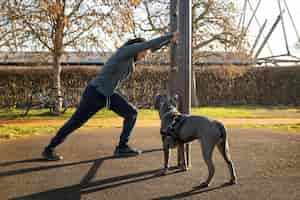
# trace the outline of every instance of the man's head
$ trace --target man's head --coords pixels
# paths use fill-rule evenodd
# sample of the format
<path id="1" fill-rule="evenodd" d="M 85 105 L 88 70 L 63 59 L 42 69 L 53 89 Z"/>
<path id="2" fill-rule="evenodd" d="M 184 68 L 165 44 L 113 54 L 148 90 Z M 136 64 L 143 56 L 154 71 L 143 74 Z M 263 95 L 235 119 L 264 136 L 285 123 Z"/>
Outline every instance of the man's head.
<path id="1" fill-rule="evenodd" d="M 138 61 L 144 59 L 149 53 L 150 55 L 150 50 L 146 50 L 142 51 L 138 53 L 136 53 L 138 54 L 134 56 L 134 61 Z M 122 46 L 126 46 L 138 43 L 145 42 L 147 41 L 143 38 L 136 38 L 134 39 L 129 40 Z"/>

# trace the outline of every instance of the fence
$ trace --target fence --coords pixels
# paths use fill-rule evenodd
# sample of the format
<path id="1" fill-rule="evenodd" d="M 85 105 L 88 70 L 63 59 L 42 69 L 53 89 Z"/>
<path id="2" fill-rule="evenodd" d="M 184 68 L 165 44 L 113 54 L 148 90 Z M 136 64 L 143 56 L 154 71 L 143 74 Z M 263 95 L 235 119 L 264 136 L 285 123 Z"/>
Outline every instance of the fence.
<path id="1" fill-rule="evenodd" d="M 200 105 L 208 105 L 212 106 L 219 105 L 300 105 L 300 67 L 271 68 L 251 68 L 228 66 L 224 67 L 206 68 L 201 68 L 196 71 L 197 94 Z M 51 87 L 51 81 L 52 75 L 50 69 L 23 69 L 13 70 L 0 70 L 0 106 L 10 105 L 14 105 L 25 102 L 33 87 L 37 87 L 44 91 Z M 148 108 L 152 106 L 154 97 L 157 94 L 168 89 L 168 72 L 166 67 L 158 69 L 158 66 L 149 66 L 134 72 L 121 86 L 120 91 L 132 102 L 139 107 Z M 62 87 L 64 95 L 67 95 L 73 105 L 78 104 L 83 90 L 87 84 L 96 74 L 96 68 L 85 69 L 81 68 L 64 68 L 62 72 Z"/>

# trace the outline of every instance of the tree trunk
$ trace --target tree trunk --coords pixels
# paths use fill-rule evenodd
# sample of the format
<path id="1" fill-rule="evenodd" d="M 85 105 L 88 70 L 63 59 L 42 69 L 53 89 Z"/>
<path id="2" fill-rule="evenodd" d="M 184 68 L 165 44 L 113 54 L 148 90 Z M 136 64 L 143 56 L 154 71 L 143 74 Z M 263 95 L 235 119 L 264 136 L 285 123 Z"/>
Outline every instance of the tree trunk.
<path id="1" fill-rule="evenodd" d="M 191 99 L 192 103 L 192 107 L 199 107 L 199 102 L 197 92 L 197 86 L 196 77 L 196 73 L 193 69 L 192 71 L 192 101 Z"/>
<path id="2" fill-rule="evenodd" d="M 62 107 L 61 88 L 61 72 L 60 57 L 62 56 L 58 55 L 55 55 L 54 53 L 53 58 L 53 85 L 52 92 L 53 98 L 55 101 L 55 103 L 54 112 L 58 114 Z"/>
<path id="3" fill-rule="evenodd" d="M 64 49 L 63 44 L 64 29 L 65 23 L 64 8 L 65 10 L 65 0 L 61 1 L 62 0 L 56 0 L 56 8 L 57 6 L 56 13 L 56 21 L 53 41 L 54 45 L 53 58 L 53 71 L 54 75 L 53 80 L 53 96 L 55 100 L 54 113 L 59 113 L 62 107 L 61 82 L 61 67 L 60 60 Z"/>

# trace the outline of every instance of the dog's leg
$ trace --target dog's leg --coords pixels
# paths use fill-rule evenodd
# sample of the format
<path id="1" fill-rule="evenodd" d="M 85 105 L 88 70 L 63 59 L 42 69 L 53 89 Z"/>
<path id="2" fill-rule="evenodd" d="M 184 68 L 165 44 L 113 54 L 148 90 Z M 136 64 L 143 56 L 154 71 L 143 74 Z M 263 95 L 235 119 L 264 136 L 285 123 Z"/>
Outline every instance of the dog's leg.
<path id="1" fill-rule="evenodd" d="M 182 152 L 181 154 L 182 150 L 182 147 L 179 142 L 177 145 L 177 166 L 179 169 L 182 164 Z"/>
<path id="2" fill-rule="evenodd" d="M 170 150 L 169 146 L 166 141 L 166 139 L 163 135 L 162 137 L 163 150 L 164 154 L 163 152 L 164 160 L 164 167 L 160 173 L 158 174 L 161 175 L 166 175 L 168 171 L 169 165 L 170 154 Z"/>
<path id="3" fill-rule="evenodd" d="M 205 182 L 201 183 L 199 187 L 201 188 L 208 187 L 210 182 L 211 182 L 212 177 L 214 176 L 215 170 L 214 164 L 212 160 L 212 154 L 215 144 L 215 143 L 210 140 L 206 140 L 204 138 L 201 142 L 202 150 L 203 157 L 206 164 L 207 164 L 208 170 L 208 176 Z"/>
<path id="4" fill-rule="evenodd" d="M 165 175 L 168 171 L 169 166 L 170 152 L 168 145 L 164 145 L 163 152 L 164 150 L 164 165 L 163 174 Z"/>
<path id="5" fill-rule="evenodd" d="M 237 182 L 237 180 L 234 165 L 231 158 L 229 150 L 229 145 L 227 140 L 222 140 L 217 146 L 221 154 L 226 162 L 228 166 L 231 177 L 231 181 L 230 179 L 229 184 L 236 184 Z"/>
<path id="6" fill-rule="evenodd" d="M 185 146 L 185 151 L 186 165 L 187 171 L 191 166 L 191 144 L 190 143 L 186 143 Z"/>
<path id="7" fill-rule="evenodd" d="M 185 158 L 185 156 L 184 143 L 182 142 L 178 142 L 177 152 L 178 156 L 178 168 L 181 170 L 186 171 L 187 169 Z"/>

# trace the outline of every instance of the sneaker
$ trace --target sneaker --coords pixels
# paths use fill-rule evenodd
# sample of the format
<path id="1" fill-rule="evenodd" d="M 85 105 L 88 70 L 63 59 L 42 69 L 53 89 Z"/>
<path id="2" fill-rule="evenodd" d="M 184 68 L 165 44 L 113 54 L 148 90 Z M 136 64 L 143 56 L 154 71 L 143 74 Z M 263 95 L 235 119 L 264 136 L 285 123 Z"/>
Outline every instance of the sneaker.
<path id="1" fill-rule="evenodd" d="M 50 161 L 58 161 L 63 159 L 63 157 L 54 151 L 55 150 L 45 148 L 45 149 L 42 154 L 42 157 L 47 160 Z"/>
<path id="2" fill-rule="evenodd" d="M 141 154 L 142 152 L 143 151 L 132 148 L 126 144 L 126 145 L 117 146 L 115 150 L 114 155 L 118 157 L 124 157 L 137 156 Z"/>

